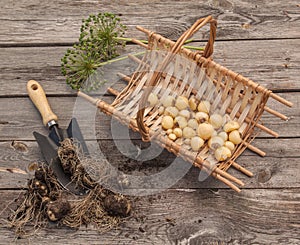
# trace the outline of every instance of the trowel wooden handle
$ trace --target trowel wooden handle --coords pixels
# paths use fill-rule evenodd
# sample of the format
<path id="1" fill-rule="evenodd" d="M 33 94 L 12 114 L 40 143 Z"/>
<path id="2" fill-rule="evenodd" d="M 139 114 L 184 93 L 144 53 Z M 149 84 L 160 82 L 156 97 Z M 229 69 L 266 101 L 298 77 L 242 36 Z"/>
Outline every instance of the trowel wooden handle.
<path id="1" fill-rule="evenodd" d="M 41 115 L 43 120 L 43 124 L 48 127 L 48 122 L 53 121 L 57 121 L 57 116 L 53 113 L 51 108 L 46 97 L 45 93 L 43 89 L 39 83 L 33 80 L 29 80 L 27 84 L 27 91 L 29 95 L 30 98 L 39 111 Z"/>

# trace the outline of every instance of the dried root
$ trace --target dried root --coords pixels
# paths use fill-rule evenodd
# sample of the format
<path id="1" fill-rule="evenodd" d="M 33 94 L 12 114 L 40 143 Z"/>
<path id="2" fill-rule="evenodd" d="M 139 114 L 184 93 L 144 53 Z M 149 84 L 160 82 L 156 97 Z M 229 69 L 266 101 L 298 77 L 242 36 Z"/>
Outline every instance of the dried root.
<path id="1" fill-rule="evenodd" d="M 36 169 L 34 178 L 29 180 L 27 186 L 28 188 L 24 196 L 23 202 L 19 206 L 12 214 L 9 218 L 9 227 L 13 228 L 18 236 L 22 236 L 30 233 L 30 231 L 35 231 L 47 223 L 47 205 L 52 201 L 54 201 L 60 198 L 62 191 L 61 187 L 57 181 L 55 176 L 53 172 L 47 166 L 42 164 Z M 33 226 L 33 230 L 31 226 L 26 230 L 27 225 Z"/>
<path id="2" fill-rule="evenodd" d="M 58 154 L 65 172 L 71 175 L 71 179 L 79 186 L 89 189 L 89 193 L 84 197 L 71 195 L 64 190 L 57 180 L 56 177 L 48 165 L 42 164 L 36 167 L 34 178 L 28 181 L 28 188 L 24 196 L 24 200 L 9 218 L 9 226 L 14 229 L 17 235 L 20 236 L 28 234 L 29 229 L 25 230 L 28 226 L 32 232 L 44 226 L 50 221 L 72 228 L 79 229 L 81 225 L 86 225 L 90 224 L 94 225 L 99 232 L 104 232 L 118 225 L 124 218 L 130 214 L 131 208 L 131 203 L 127 198 L 104 188 L 90 177 L 85 170 L 84 167 L 91 159 L 84 158 L 80 152 L 80 148 L 69 139 L 65 139 L 61 144 L 58 150 Z"/>
<path id="3" fill-rule="evenodd" d="M 48 217 L 50 221 L 57 221 L 62 219 L 68 214 L 71 209 L 71 206 L 68 200 L 61 198 L 54 201 L 50 201 L 47 207 L 47 217 Z"/>
<path id="4" fill-rule="evenodd" d="M 100 232 L 106 231 L 118 225 L 121 221 L 121 216 L 114 216 L 110 215 L 103 206 L 103 198 L 105 198 L 105 193 L 107 191 L 99 187 L 90 191 L 88 195 L 84 199 L 73 203 L 73 207 L 70 213 L 62 220 L 63 224 L 73 228 L 78 228 L 83 225 L 93 224 Z"/>
<path id="5" fill-rule="evenodd" d="M 85 161 L 83 155 L 80 151 L 80 147 L 78 146 L 77 142 L 75 142 L 69 138 L 66 138 L 65 140 L 61 142 L 61 146 L 58 149 L 58 155 L 60 159 L 63 168 L 65 172 L 71 175 L 71 180 L 76 183 L 77 186 L 81 188 L 94 188 L 96 184 L 90 177 L 86 172 L 83 163 Z"/>

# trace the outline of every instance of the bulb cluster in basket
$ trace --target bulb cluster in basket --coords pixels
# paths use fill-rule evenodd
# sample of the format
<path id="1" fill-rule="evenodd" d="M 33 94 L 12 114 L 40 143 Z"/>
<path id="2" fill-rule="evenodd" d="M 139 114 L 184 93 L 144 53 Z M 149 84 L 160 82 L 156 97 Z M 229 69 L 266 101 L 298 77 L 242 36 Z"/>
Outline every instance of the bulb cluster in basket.
<path id="1" fill-rule="evenodd" d="M 212 150 L 217 161 L 223 161 L 231 157 L 236 145 L 242 142 L 239 130 L 240 126 L 238 122 L 231 120 L 228 114 L 222 115 L 211 112 L 211 105 L 209 101 L 205 100 L 198 101 L 195 97 L 188 98 L 181 96 L 174 97 L 169 95 L 160 100 L 156 94 L 151 93 L 148 98 L 148 102 L 150 106 L 158 106 L 158 112 L 162 117 L 161 126 L 168 136 L 169 139 L 187 145 L 195 152 L 197 152 L 207 143 L 208 147 Z"/>

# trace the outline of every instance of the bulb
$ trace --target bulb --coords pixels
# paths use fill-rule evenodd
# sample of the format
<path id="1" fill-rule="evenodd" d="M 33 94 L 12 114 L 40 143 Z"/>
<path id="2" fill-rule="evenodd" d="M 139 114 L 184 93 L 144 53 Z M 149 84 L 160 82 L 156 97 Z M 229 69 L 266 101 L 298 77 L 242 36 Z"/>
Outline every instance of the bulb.
<path id="1" fill-rule="evenodd" d="M 230 132 L 229 135 L 229 141 L 230 141 L 234 144 L 236 145 L 242 142 L 242 140 L 240 134 L 238 130 L 234 130 Z"/>
<path id="2" fill-rule="evenodd" d="M 200 123 L 202 123 L 208 121 L 209 117 L 207 113 L 203 112 L 196 112 L 195 115 L 195 119 Z"/>
<path id="3" fill-rule="evenodd" d="M 182 137 L 182 135 L 183 133 L 181 128 L 175 128 L 173 131 L 173 132 L 178 138 Z"/>
<path id="4" fill-rule="evenodd" d="M 192 138 L 191 137 L 190 144 L 193 151 L 198 151 L 204 144 L 204 140 L 198 136 L 196 136 Z"/>
<path id="5" fill-rule="evenodd" d="M 209 119 L 210 124 L 216 129 L 220 128 L 222 126 L 223 122 L 223 117 L 219 114 L 212 114 Z"/>
<path id="6" fill-rule="evenodd" d="M 173 106 L 174 102 L 174 97 L 169 95 L 170 96 L 165 97 L 162 102 L 162 105 L 165 107 L 169 107 Z"/>
<path id="7" fill-rule="evenodd" d="M 192 119 L 188 120 L 188 121 L 187 125 L 192 128 L 192 129 L 197 130 L 198 126 L 199 125 L 197 120 L 195 119 Z"/>
<path id="8" fill-rule="evenodd" d="M 219 161 L 224 161 L 228 158 L 231 157 L 231 152 L 227 147 L 223 146 L 219 147 L 217 150 L 216 148 L 215 154 L 215 158 Z"/>
<path id="9" fill-rule="evenodd" d="M 228 132 L 232 132 L 231 131 L 239 129 L 240 126 L 238 122 L 234 121 L 230 121 L 228 122 L 224 125 L 223 130 L 228 133 Z"/>
<path id="10" fill-rule="evenodd" d="M 150 93 L 148 97 L 148 101 L 150 106 L 152 107 L 156 105 L 158 102 L 158 98 L 156 94 L 152 93 Z"/>
<path id="11" fill-rule="evenodd" d="M 181 116 L 176 116 L 178 117 L 175 117 L 174 121 L 178 126 L 178 127 L 182 129 L 186 127 L 187 126 L 187 122 L 186 118 Z"/>
<path id="12" fill-rule="evenodd" d="M 173 133 L 173 128 L 172 130 L 171 128 L 167 130 L 166 133 L 169 134 Z"/>
<path id="13" fill-rule="evenodd" d="M 224 142 L 228 140 L 228 134 L 225 132 L 223 131 L 219 133 L 218 136 L 222 138 L 224 141 Z"/>
<path id="14" fill-rule="evenodd" d="M 209 148 L 215 150 L 220 147 L 224 145 L 224 141 L 221 137 L 217 136 L 215 136 L 213 137 L 208 140 L 208 144 Z"/>
<path id="15" fill-rule="evenodd" d="M 224 147 L 225 146 L 232 152 L 234 150 L 235 146 L 231 141 L 227 141 L 224 143 Z"/>
<path id="16" fill-rule="evenodd" d="M 198 106 L 197 108 L 199 112 L 204 112 L 208 114 L 210 110 L 210 106 L 211 106 L 209 101 L 201 101 Z"/>
<path id="17" fill-rule="evenodd" d="M 163 115 L 164 113 L 165 108 L 162 106 L 161 105 L 158 109 L 158 113 L 159 115 Z"/>
<path id="18" fill-rule="evenodd" d="M 183 130 L 183 137 L 186 138 L 191 138 L 197 135 L 196 134 L 195 130 L 193 130 L 193 129 L 189 127 L 185 127 Z"/>
<path id="19" fill-rule="evenodd" d="M 189 100 L 189 106 L 191 110 L 195 111 L 197 108 L 197 103 L 195 98 L 193 97 L 192 96 Z"/>
<path id="20" fill-rule="evenodd" d="M 190 118 L 190 112 L 188 110 L 184 109 L 184 110 L 179 111 L 179 116 L 182 116 L 188 119 Z"/>
<path id="21" fill-rule="evenodd" d="M 217 136 L 218 134 L 216 130 L 214 130 L 211 137 Z"/>
<path id="22" fill-rule="evenodd" d="M 174 122 L 172 117 L 170 116 L 164 116 L 162 119 L 161 126 L 162 124 L 162 126 L 165 130 L 172 129 L 174 125 Z"/>
<path id="23" fill-rule="evenodd" d="M 172 133 L 168 135 L 168 138 L 173 141 L 175 141 L 177 137 L 174 133 Z"/>
<path id="24" fill-rule="evenodd" d="M 214 129 L 212 125 L 207 123 L 201 123 L 198 127 L 197 131 L 198 137 L 199 135 L 202 139 L 206 140 L 209 139 L 212 135 L 214 131 Z"/>
<path id="25" fill-rule="evenodd" d="M 177 108 L 175 107 L 167 107 L 164 112 L 165 115 L 168 115 L 172 117 L 173 118 L 175 118 L 178 114 L 179 112 Z"/>
<path id="26" fill-rule="evenodd" d="M 183 96 L 179 96 L 176 100 L 175 105 L 179 110 L 183 110 L 187 108 L 189 105 L 188 100 L 187 98 Z"/>

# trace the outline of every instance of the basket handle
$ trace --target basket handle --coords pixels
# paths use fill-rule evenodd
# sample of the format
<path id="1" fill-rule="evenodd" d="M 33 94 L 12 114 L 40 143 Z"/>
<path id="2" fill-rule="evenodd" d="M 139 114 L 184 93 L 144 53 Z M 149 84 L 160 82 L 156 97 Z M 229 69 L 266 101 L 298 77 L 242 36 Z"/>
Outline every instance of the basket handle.
<path id="1" fill-rule="evenodd" d="M 152 90 L 152 87 L 156 86 L 157 83 L 163 71 L 175 55 L 180 51 L 186 40 L 192 36 L 195 33 L 202 27 L 208 23 L 210 23 L 210 35 L 204 51 L 201 57 L 208 58 L 212 55 L 213 51 L 213 47 L 216 36 L 216 30 L 217 24 L 216 20 L 211 17 L 213 16 L 207 16 L 207 17 L 199 19 L 186 31 L 185 31 L 175 43 L 170 52 L 164 59 L 161 64 L 150 79 L 147 85 L 149 89 L 146 89 L 139 104 L 139 109 L 137 115 L 136 122 L 137 120 L 137 125 L 141 134 L 143 141 L 150 141 L 149 130 L 143 122 L 144 118 L 144 113 L 146 104 L 148 97 Z"/>
<path id="2" fill-rule="evenodd" d="M 216 37 L 216 35 L 217 21 L 210 16 L 206 16 L 208 17 L 198 19 L 188 30 L 184 32 L 181 36 L 176 42 L 171 51 L 175 53 L 179 52 L 181 48 L 187 40 L 197 32 L 197 31 L 208 23 L 210 24 L 210 32 L 209 39 L 205 47 L 205 49 L 201 57 L 208 58 L 213 54 L 213 48 Z"/>

